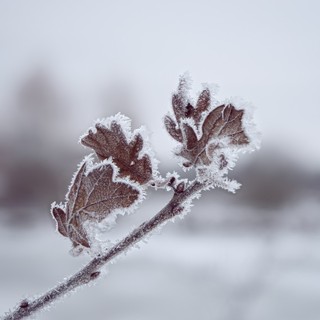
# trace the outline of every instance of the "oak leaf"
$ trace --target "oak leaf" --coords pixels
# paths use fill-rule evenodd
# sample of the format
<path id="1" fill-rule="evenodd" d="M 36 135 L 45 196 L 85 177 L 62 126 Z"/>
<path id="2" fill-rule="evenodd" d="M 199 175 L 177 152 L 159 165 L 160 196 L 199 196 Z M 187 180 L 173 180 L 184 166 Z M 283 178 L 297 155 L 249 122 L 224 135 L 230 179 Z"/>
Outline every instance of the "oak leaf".
<path id="1" fill-rule="evenodd" d="M 197 166 L 208 166 L 214 161 L 220 163 L 219 167 L 223 170 L 228 164 L 227 156 L 220 152 L 222 149 L 227 147 L 236 148 L 249 144 L 249 138 L 245 132 L 243 122 L 244 110 L 237 110 L 233 104 L 223 104 L 214 108 L 210 107 L 211 101 L 211 94 L 209 88 L 205 88 L 200 95 L 194 107 L 187 97 L 186 79 L 180 80 L 177 92 L 173 94 L 172 104 L 175 117 L 175 120 L 171 117 L 167 115 L 164 120 L 165 126 L 169 134 L 176 140 L 181 143 L 181 148 L 175 153 L 186 160 L 183 164 L 186 167 Z"/>
<path id="2" fill-rule="evenodd" d="M 126 136 L 125 131 L 117 120 L 112 120 L 109 126 L 107 126 L 100 122 L 97 123 L 94 130 L 90 129 L 81 139 L 81 143 L 85 146 L 92 148 L 96 153 L 100 160 L 111 158 L 119 169 L 119 177 L 126 177 L 142 185 L 147 184 L 152 179 L 153 173 L 152 163 L 149 155 L 143 151 L 144 145 L 144 140 L 141 134 L 136 132 L 129 140 Z"/>
<path id="3" fill-rule="evenodd" d="M 52 210 L 52 214 L 57 224 L 57 231 L 64 236 L 69 237 L 74 246 L 81 245 L 88 248 L 90 247 L 90 240 L 85 225 L 85 221 L 92 221 L 99 223 L 109 215 L 116 209 L 121 209 L 126 210 L 138 201 L 141 196 L 141 191 L 133 185 L 118 179 L 115 174 L 115 166 L 111 163 L 100 163 L 100 164 L 88 169 L 88 163 L 85 161 L 81 166 L 74 178 L 66 198 L 67 200 L 64 209 L 59 206 L 53 206 Z"/>

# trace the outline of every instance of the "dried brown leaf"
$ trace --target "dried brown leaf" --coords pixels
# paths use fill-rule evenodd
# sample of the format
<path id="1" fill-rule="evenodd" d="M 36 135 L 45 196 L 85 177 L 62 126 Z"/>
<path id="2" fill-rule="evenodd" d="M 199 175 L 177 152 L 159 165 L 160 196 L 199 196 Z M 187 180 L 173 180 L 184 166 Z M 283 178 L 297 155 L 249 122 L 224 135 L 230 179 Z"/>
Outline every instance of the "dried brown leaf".
<path id="1" fill-rule="evenodd" d="M 185 143 L 185 146 L 187 150 L 192 150 L 195 148 L 196 148 L 198 141 L 197 136 L 194 130 L 190 125 L 186 123 L 182 123 L 182 130 Z"/>
<path id="2" fill-rule="evenodd" d="M 197 127 L 199 126 L 203 113 L 207 111 L 209 109 L 211 101 L 211 97 L 210 90 L 208 89 L 206 89 L 202 91 L 199 97 L 197 102 L 196 107 L 194 110 L 193 118 Z"/>
<path id="3" fill-rule="evenodd" d="M 113 167 L 109 164 L 93 169 L 87 174 L 84 185 L 83 185 L 86 192 L 85 204 L 83 208 L 81 208 L 81 214 L 84 214 L 91 219 L 96 220 L 99 222 L 114 210 L 120 208 L 128 208 L 138 199 L 139 191 L 128 184 L 123 182 L 115 182 L 113 178 Z"/>
<path id="4" fill-rule="evenodd" d="M 171 136 L 173 138 L 179 142 L 183 143 L 182 133 L 179 127 L 178 129 L 177 126 L 175 122 L 170 116 L 166 116 L 164 120 L 165 126 L 168 132 Z"/>
<path id="5" fill-rule="evenodd" d="M 203 144 L 207 144 L 210 139 L 220 137 L 228 137 L 230 140 L 230 144 L 237 145 L 248 144 L 249 140 L 244 131 L 242 121 L 244 110 L 238 110 L 231 104 L 226 106 L 222 105 L 210 112 L 204 121 L 202 127 L 203 135 L 200 141 Z"/>
<path id="6" fill-rule="evenodd" d="M 190 126 L 183 124 L 184 140 L 184 144 L 179 154 L 195 165 L 209 165 L 212 161 L 213 151 L 221 147 L 218 141 L 224 139 L 228 139 L 228 144 L 234 146 L 239 145 L 248 144 L 249 140 L 244 131 L 242 121 L 244 110 L 236 110 L 233 105 L 221 105 L 210 112 L 203 121 L 202 128 L 202 137 L 198 140 L 194 131 Z M 226 159 L 223 160 L 223 166 L 226 166 Z"/>
<path id="7" fill-rule="evenodd" d="M 66 213 L 60 207 L 54 206 L 52 209 L 52 214 L 55 220 L 57 225 L 57 229 L 60 234 L 66 237 L 68 237 L 68 235 L 66 223 Z"/>
<path id="8" fill-rule="evenodd" d="M 63 235 L 70 238 L 74 246 L 81 245 L 85 247 L 90 247 L 89 237 L 83 223 L 89 220 L 99 223 L 116 209 L 126 209 L 133 205 L 139 198 L 141 191 L 130 184 L 123 181 L 119 181 L 114 176 L 114 166 L 110 163 L 102 164 L 92 169 L 87 173 L 87 164 L 85 161 L 78 171 L 72 183 L 67 196 L 66 213 L 60 208 L 54 207 L 52 211 L 54 217 L 58 225 L 58 231 Z"/>
<path id="9" fill-rule="evenodd" d="M 180 119 L 185 117 L 185 109 L 184 100 L 181 94 L 173 94 L 172 99 L 172 105 L 175 116 L 178 123 L 180 122 Z"/>
<path id="10" fill-rule="evenodd" d="M 140 158 L 139 154 L 143 147 L 144 142 L 142 137 L 139 133 L 133 136 L 132 140 L 128 142 L 124 133 L 120 125 L 115 121 L 113 121 L 109 128 L 100 123 L 95 124 L 96 132 L 90 130 L 81 140 L 82 144 L 93 149 L 96 153 L 100 160 L 111 158 L 119 169 L 119 177 L 127 177 L 136 182 L 140 183 L 141 185 L 147 183 L 151 180 L 153 172 L 151 161 L 149 155 L 145 154 Z"/>
<path id="11" fill-rule="evenodd" d="M 69 191 L 66 197 L 67 199 L 68 206 L 67 207 L 67 214 L 70 212 L 75 212 L 77 211 L 84 206 L 85 200 L 85 192 L 83 189 L 83 182 L 82 180 L 85 176 L 85 174 L 87 163 L 84 161 L 78 170 L 78 171 L 73 180 L 69 189 Z"/>
<path id="12" fill-rule="evenodd" d="M 179 124 L 181 119 L 185 118 L 187 109 L 188 100 L 186 96 L 186 93 L 188 89 L 188 82 L 186 78 L 185 77 L 181 77 L 179 81 L 178 89 L 176 93 L 173 94 L 172 99 L 172 105 L 176 120 Z"/>
<path id="13" fill-rule="evenodd" d="M 211 93 L 209 88 L 205 88 L 200 94 L 195 107 L 191 104 L 187 96 L 188 89 L 187 80 L 182 77 L 179 82 L 178 89 L 173 95 L 172 100 L 172 105 L 175 117 L 175 120 L 168 116 L 164 120 L 167 131 L 173 138 L 182 144 L 181 148 L 177 153 L 177 155 L 187 160 L 183 163 L 184 167 L 209 165 L 214 161 L 219 164 L 221 170 L 228 166 L 228 160 L 226 156 L 219 151 L 228 145 L 234 147 L 239 146 L 248 145 L 250 141 L 244 130 L 243 118 L 244 110 L 237 110 L 232 104 L 226 105 L 222 105 L 210 110 L 211 98 Z"/>

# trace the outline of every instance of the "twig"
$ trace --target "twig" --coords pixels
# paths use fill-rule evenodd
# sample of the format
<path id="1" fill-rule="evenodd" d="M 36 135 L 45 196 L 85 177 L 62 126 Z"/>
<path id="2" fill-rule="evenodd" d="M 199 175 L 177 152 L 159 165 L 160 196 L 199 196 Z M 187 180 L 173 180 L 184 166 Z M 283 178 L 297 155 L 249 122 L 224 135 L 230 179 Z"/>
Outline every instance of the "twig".
<path id="1" fill-rule="evenodd" d="M 196 181 L 185 190 L 176 189 L 174 195 L 167 205 L 152 218 L 148 221 L 143 223 L 126 237 L 115 245 L 105 253 L 92 259 L 88 264 L 75 274 L 41 296 L 33 300 L 24 300 L 12 311 L 3 316 L 2 320 L 16 320 L 25 318 L 46 307 L 60 297 L 80 286 L 87 284 L 98 278 L 100 274 L 100 268 L 117 256 L 124 252 L 142 239 L 153 230 L 161 225 L 166 221 L 180 214 L 183 210 L 183 204 L 185 201 L 193 198 L 195 194 L 204 189 L 206 185 Z"/>

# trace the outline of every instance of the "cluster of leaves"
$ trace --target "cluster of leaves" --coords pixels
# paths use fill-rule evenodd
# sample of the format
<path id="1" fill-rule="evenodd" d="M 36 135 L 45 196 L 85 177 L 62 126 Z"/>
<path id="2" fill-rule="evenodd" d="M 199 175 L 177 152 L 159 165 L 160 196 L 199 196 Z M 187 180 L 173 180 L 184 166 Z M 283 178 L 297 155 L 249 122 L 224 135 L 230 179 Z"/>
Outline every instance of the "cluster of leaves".
<path id="1" fill-rule="evenodd" d="M 70 238 L 74 247 L 81 246 L 91 248 L 90 233 L 86 227 L 87 220 L 99 223 L 112 214 L 117 209 L 127 212 L 143 198 L 145 188 L 149 185 L 155 174 L 155 168 L 148 152 L 144 151 L 146 142 L 138 129 L 131 134 L 129 126 L 131 121 L 127 118 L 119 114 L 103 122 L 97 122 L 94 129 L 90 129 L 80 140 L 83 145 L 91 148 L 95 151 L 98 162 L 93 164 L 92 157 L 88 157 L 83 161 L 73 179 L 67 195 L 65 205 L 52 205 L 52 213 L 57 225 L 57 230 L 64 236 Z"/>
<path id="2" fill-rule="evenodd" d="M 188 95 L 188 79 L 181 77 L 178 89 L 172 96 L 172 104 L 174 115 L 167 115 L 164 120 L 166 129 L 173 139 L 179 142 L 179 147 L 175 153 L 182 161 L 183 168 L 195 168 L 200 179 L 200 175 L 216 179 L 213 183 L 220 183 L 218 177 L 223 177 L 234 164 L 238 151 L 245 151 L 251 142 L 248 134 L 245 130 L 244 119 L 245 112 L 244 109 L 237 109 L 232 103 L 224 104 L 212 103 L 212 95 L 209 88 L 205 87 L 198 97 L 197 101 L 194 105 Z"/>
<path id="3" fill-rule="evenodd" d="M 124 213 L 132 210 L 139 201 L 143 198 L 145 189 L 151 185 L 164 185 L 176 191 L 182 192 L 187 184 L 183 182 L 179 183 L 178 177 L 168 174 L 166 179 L 162 179 L 158 176 L 154 163 L 153 155 L 149 150 L 146 139 L 142 134 L 142 128 L 131 132 L 130 119 L 119 114 L 114 117 L 99 121 L 80 139 L 83 145 L 94 150 L 97 162 L 93 163 L 92 158 L 86 158 L 80 166 L 73 179 L 64 205 L 53 205 L 52 210 L 53 217 L 56 221 L 58 231 L 64 236 L 70 238 L 74 247 L 83 247 L 90 248 L 93 240 L 88 228 L 88 222 L 100 223 L 113 214 L 120 211 Z M 240 185 L 236 182 L 228 180 L 225 176 L 227 172 L 233 165 L 239 150 L 245 151 L 252 141 L 246 129 L 245 114 L 244 109 L 238 109 L 231 103 L 219 104 L 212 101 L 212 95 L 209 88 L 205 87 L 194 104 L 188 96 L 188 80 L 182 76 L 177 90 L 172 97 L 173 116 L 168 115 L 163 119 L 168 133 L 180 144 L 175 153 L 181 160 L 183 168 L 196 168 L 198 181 L 206 181 L 208 187 L 218 186 L 233 191 Z"/>

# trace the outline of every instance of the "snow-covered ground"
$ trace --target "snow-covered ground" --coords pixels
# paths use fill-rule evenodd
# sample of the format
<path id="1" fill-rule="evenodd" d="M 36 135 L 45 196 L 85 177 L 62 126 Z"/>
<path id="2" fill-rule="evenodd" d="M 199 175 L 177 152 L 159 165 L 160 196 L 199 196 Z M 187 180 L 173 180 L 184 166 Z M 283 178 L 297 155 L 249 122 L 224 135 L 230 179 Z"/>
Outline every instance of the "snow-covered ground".
<path id="1" fill-rule="evenodd" d="M 315 223 L 319 223 L 319 203 L 307 201 L 286 211 L 278 225 L 264 230 L 250 227 L 227 228 L 228 222 L 220 228 L 191 231 L 178 227 L 188 223 L 188 218 L 200 213 L 195 209 L 184 221 L 166 225 L 160 234 L 153 235 L 146 244 L 142 244 L 140 250 L 134 249 L 114 264 L 110 265 L 108 274 L 95 285 L 78 291 L 57 304 L 48 311 L 39 315 L 38 319 L 44 319 L 145 320 L 171 319 L 232 320 L 270 319 L 275 320 L 318 320 L 320 316 L 320 229 L 303 228 L 303 220 L 300 228 L 290 227 L 290 220 L 299 221 L 298 215 L 313 218 Z M 1 227 L 0 232 L 0 315 L 6 311 L 22 298 L 41 293 L 78 269 L 87 261 L 86 257 L 73 258 L 68 254 L 69 242 L 54 232 L 52 225 L 40 225 L 33 228 L 19 231 Z M 148 203 L 144 209 L 149 209 L 152 203 Z"/>

